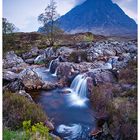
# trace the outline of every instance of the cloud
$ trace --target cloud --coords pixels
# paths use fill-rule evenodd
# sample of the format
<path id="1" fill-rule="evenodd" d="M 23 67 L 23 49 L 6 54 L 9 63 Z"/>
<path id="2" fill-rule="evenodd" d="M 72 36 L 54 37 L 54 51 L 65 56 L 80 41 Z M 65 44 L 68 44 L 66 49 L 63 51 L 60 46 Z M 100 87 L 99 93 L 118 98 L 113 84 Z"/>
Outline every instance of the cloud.
<path id="1" fill-rule="evenodd" d="M 137 14 L 137 0 L 113 0 L 113 2 L 118 4 L 126 14 L 132 18 L 137 22 L 137 17 L 138 19 Z"/>

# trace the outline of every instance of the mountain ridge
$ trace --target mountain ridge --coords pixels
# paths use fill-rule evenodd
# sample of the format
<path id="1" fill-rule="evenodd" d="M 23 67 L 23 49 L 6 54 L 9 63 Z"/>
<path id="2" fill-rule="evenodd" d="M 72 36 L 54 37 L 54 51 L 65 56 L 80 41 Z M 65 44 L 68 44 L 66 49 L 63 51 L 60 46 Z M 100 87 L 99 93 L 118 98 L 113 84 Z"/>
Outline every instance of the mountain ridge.
<path id="1" fill-rule="evenodd" d="M 77 6 L 72 9 L 67 13 L 59 18 L 58 20 L 60 23 L 60 27 L 65 31 L 69 33 L 87 32 L 91 32 L 96 34 L 109 35 L 113 35 L 132 34 L 136 34 L 137 32 L 137 25 L 135 21 L 127 15 L 125 13 L 116 3 L 114 3 L 110 0 L 88 0 L 83 3 Z"/>
<path id="2" fill-rule="evenodd" d="M 86 32 L 90 32 L 97 35 L 114 36 L 136 36 L 137 34 L 137 26 L 136 22 L 125 13 L 116 3 L 112 2 L 112 0 L 87 0 L 82 3 L 78 5 L 73 8 L 68 12 L 64 15 L 60 17 L 60 18 L 55 21 L 59 23 L 61 29 L 62 29 L 67 33 L 73 34 L 77 33 Z M 42 32 L 43 32 L 43 27 L 42 27 L 37 31 Z"/>

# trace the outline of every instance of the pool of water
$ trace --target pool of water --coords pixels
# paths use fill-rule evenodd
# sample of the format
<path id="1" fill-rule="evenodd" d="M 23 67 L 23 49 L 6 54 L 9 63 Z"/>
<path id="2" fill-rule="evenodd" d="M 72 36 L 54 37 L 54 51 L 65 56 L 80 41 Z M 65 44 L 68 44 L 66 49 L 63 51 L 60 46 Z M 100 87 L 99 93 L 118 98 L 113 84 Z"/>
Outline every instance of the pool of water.
<path id="1" fill-rule="evenodd" d="M 47 68 L 43 67 L 39 68 L 35 68 L 34 71 L 41 77 L 43 77 L 41 78 L 45 81 L 56 82 L 57 81 L 57 77 L 55 76 L 53 75 L 55 74 L 51 74 L 48 70 Z"/>
<path id="2" fill-rule="evenodd" d="M 40 91 L 34 98 L 35 102 L 41 104 L 48 117 L 53 120 L 55 128 L 55 133 L 59 135 L 62 139 L 67 140 L 89 140 L 89 133 L 91 130 L 91 129 L 95 128 L 95 121 L 93 108 L 92 108 L 88 99 L 87 98 L 81 99 L 74 93 L 72 92 L 67 93 L 63 91 L 70 91 L 70 89 L 66 89 L 62 88 L 64 89 L 57 89 L 50 91 Z M 55 77 L 54 77 L 49 73 L 44 73 L 45 69 L 41 69 L 40 71 L 38 68 L 38 74 L 46 80 L 49 78 L 50 79 L 55 81 L 55 78 L 58 79 Z"/>

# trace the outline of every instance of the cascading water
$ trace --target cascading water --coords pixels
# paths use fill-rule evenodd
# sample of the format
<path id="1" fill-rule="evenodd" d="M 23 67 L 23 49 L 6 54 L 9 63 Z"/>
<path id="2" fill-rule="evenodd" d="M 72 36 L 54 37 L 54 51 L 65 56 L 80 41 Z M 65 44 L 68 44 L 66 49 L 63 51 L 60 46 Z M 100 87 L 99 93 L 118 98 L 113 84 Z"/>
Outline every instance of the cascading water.
<path id="1" fill-rule="evenodd" d="M 87 81 L 88 77 L 84 74 L 80 74 L 76 76 L 71 85 L 69 90 L 71 91 L 70 97 L 70 101 L 72 105 L 76 105 L 81 106 L 85 105 L 85 102 L 89 99 L 86 97 L 88 92 Z"/>
<path id="2" fill-rule="evenodd" d="M 49 68 L 47 70 L 49 73 L 51 69 L 51 66 L 54 60 L 51 60 L 50 65 L 49 63 Z"/>
<path id="3" fill-rule="evenodd" d="M 53 62 L 58 61 L 59 63 L 59 57 L 55 59 L 50 62 L 49 67 L 47 70 L 49 73 L 51 70 Z M 57 73 L 57 69 L 56 69 L 54 74 L 52 75 L 55 76 L 56 76 Z"/>
<path id="4" fill-rule="evenodd" d="M 85 98 L 87 94 L 88 90 L 87 89 L 87 79 L 89 78 L 84 75 L 81 74 L 77 76 L 76 77 L 73 81 L 70 87 L 70 89 L 74 92 L 81 98 Z"/>
<path id="5" fill-rule="evenodd" d="M 57 76 L 57 74 L 58 68 L 57 67 L 54 74 L 51 75 L 55 77 Z"/>
<path id="6" fill-rule="evenodd" d="M 104 69 L 112 69 L 112 59 L 109 59 L 107 63 L 105 64 Z"/>

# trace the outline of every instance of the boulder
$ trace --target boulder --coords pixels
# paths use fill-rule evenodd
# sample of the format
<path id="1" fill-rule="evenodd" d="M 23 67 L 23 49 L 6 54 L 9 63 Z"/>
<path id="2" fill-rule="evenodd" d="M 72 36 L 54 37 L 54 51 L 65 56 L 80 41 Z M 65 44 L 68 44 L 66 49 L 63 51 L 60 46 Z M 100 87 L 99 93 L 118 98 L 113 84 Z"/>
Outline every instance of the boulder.
<path id="1" fill-rule="evenodd" d="M 39 51 L 38 47 L 32 47 L 31 50 L 32 56 L 37 56 L 39 52 Z"/>
<path id="2" fill-rule="evenodd" d="M 45 124 L 49 129 L 50 130 L 54 130 L 55 128 L 53 124 L 51 124 L 53 123 L 47 120 L 46 122 L 45 120 Z"/>
<path id="3" fill-rule="evenodd" d="M 30 51 L 22 54 L 22 57 L 25 61 L 27 59 L 31 59 L 32 57 L 32 53 Z"/>
<path id="4" fill-rule="evenodd" d="M 24 90 L 19 90 L 21 91 L 17 91 L 16 93 L 27 98 L 31 101 L 33 101 L 33 100 L 29 93 L 28 93 Z"/>
<path id="5" fill-rule="evenodd" d="M 115 83 L 117 79 L 116 80 L 116 76 L 112 71 L 104 69 L 92 69 L 94 70 L 89 70 L 91 71 L 87 72 L 87 75 L 93 79 L 95 84 L 98 85 L 96 84 L 101 84 L 109 82 L 107 83 Z"/>
<path id="6" fill-rule="evenodd" d="M 78 49 L 86 49 L 87 47 L 87 49 L 91 47 L 93 44 L 94 43 L 90 42 L 82 41 L 84 42 L 76 43 L 74 47 Z"/>
<path id="7" fill-rule="evenodd" d="M 128 45 L 129 51 L 129 53 L 137 53 L 138 48 L 137 47 L 135 44 L 130 44 L 132 45 Z"/>
<path id="8" fill-rule="evenodd" d="M 6 70 L 16 73 L 20 73 L 22 70 L 26 69 L 29 65 L 26 63 L 22 63 L 18 65 L 11 68 L 7 68 Z"/>
<path id="9" fill-rule="evenodd" d="M 9 51 L 11 52 L 7 52 L 4 60 L 3 61 L 3 68 L 6 69 L 14 67 L 17 67 L 19 64 L 21 67 L 22 64 L 26 64 L 25 63 L 22 58 L 17 56 L 14 52 L 15 51 Z"/>
<path id="10" fill-rule="evenodd" d="M 39 49 L 36 47 L 32 47 L 30 51 L 22 54 L 22 58 L 25 60 L 26 59 L 30 59 L 37 56 L 39 53 Z"/>
<path id="11" fill-rule="evenodd" d="M 46 90 L 50 90 L 54 89 L 58 86 L 57 83 L 53 83 L 48 81 L 45 81 L 42 87 L 42 89 Z"/>
<path id="12" fill-rule="evenodd" d="M 7 85 L 7 87 L 10 91 L 15 92 L 19 91 L 20 90 L 24 90 L 24 86 L 22 82 L 20 82 L 22 81 L 18 79 L 18 80 L 12 82 Z"/>
<path id="13" fill-rule="evenodd" d="M 74 49 L 66 47 L 62 47 L 58 49 L 57 48 L 56 55 L 59 56 L 61 55 L 62 56 L 67 56 L 71 54 L 71 53 L 75 51 Z"/>
<path id="14" fill-rule="evenodd" d="M 116 51 L 114 49 L 106 48 L 107 49 L 103 50 L 103 55 L 106 56 L 115 56 L 116 55 Z"/>
<path id="15" fill-rule="evenodd" d="M 26 59 L 25 62 L 31 65 L 32 64 L 34 64 L 34 58 L 29 58 L 31 59 Z"/>
<path id="16" fill-rule="evenodd" d="M 18 78 L 18 74 L 15 73 L 10 71 L 4 70 L 3 73 L 3 80 L 6 81 L 10 82 L 14 81 Z"/>
<path id="17" fill-rule="evenodd" d="M 66 78 L 67 80 L 70 79 L 68 80 L 72 79 L 72 81 L 74 77 L 78 74 L 82 72 L 88 71 L 88 67 L 87 66 L 83 64 L 79 64 L 66 62 L 63 62 L 59 63 L 59 64 L 57 68 L 57 74 L 58 78 L 62 79 L 60 78 Z"/>
<path id="18" fill-rule="evenodd" d="M 41 89 L 41 87 L 42 87 L 44 83 L 41 78 L 42 77 L 39 77 L 37 73 L 31 68 L 29 68 L 24 70 L 20 73 L 20 77 L 21 81 L 23 84 L 25 88 L 26 89 L 31 90 L 33 90 L 36 89 L 34 90 Z"/>

